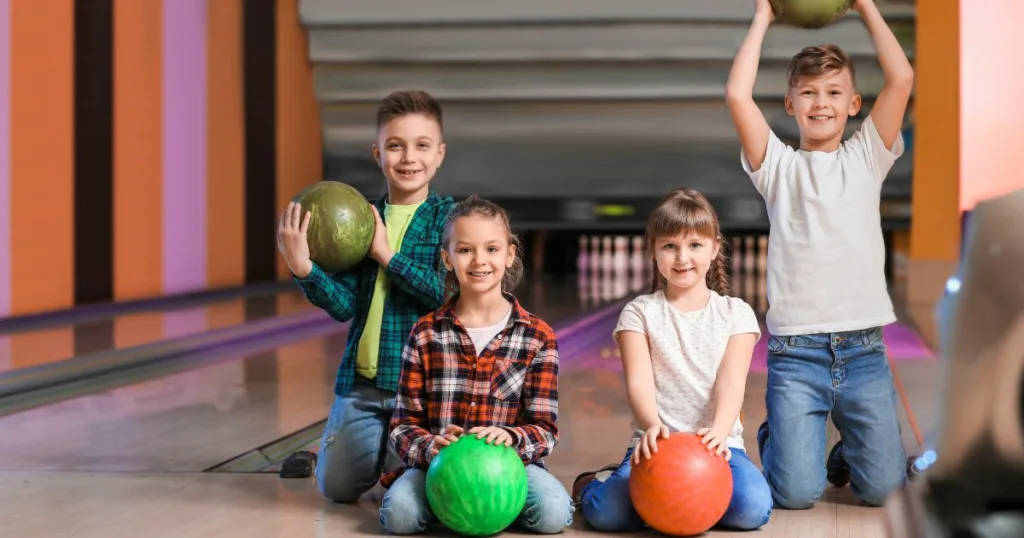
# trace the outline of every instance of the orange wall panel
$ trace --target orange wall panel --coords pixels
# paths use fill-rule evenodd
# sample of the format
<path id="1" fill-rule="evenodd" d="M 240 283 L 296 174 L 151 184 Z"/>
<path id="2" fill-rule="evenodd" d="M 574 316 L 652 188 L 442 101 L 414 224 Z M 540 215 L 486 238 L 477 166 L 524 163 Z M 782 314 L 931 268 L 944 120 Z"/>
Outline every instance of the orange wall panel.
<path id="1" fill-rule="evenodd" d="M 307 33 L 299 20 L 297 0 L 277 0 L 277 108 L 276 112 L 277 132 L 277 181 L 277 210 L 279 214 L 296 193 L 306 186 L 323 179 L 322 160 L 322 134 L 320 126 L 319 108 L 314 93 L 312 65 L 309 60 Z M 277 256 L 277 276 L 283 279 L 291 276 L 282 257 Z"/>
<path id="2" fill-rule="evenodd" d="M 74 77 L 74 4 L 66 0 L 13 0 L 11 4 L 10 57 L 10 134 L 11 314 L 16 315 L 71 307 L 74 300 L 74 136 Z"/>
<path id="3" fill-rule="evenodd" d="M 158 296 L 162 293 L 162 169 L 162 1 L 115 0 L 114 33 L 114 239 L 114 300 L 124 300 Z"/>
<path id="4" fill-rule="evenodd" d="M 207 44 L 208 98 L 208 162 L 207 235 L 208 285 L 212 288 L 244 284 L 245 249 L 244 136 L 242 48 L 242 0 L 217 0 L 208 3 Z"/>
<path id="5" fill-rule="evenodd" d="M 960 146 L 959 141 L 960 99 L 959 0 L 930 0 L 917 3 L 915 77 L 916 81 L 915 108 L 914 174 L 912 188 L 912 223 L 910 257 L 917 260 L 952 261 L 957 259 L 960 241 L 959 194 Z"/>

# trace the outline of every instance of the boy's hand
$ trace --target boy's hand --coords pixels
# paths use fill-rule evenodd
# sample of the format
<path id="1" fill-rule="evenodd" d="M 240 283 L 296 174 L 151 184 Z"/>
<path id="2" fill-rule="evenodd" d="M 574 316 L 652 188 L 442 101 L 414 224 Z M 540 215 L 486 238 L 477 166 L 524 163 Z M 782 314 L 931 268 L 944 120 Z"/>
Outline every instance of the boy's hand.
<path id="1" fill-rule="evenodd" d="M 633 451 L 632 458 L 632 464 L 635 465 L 639 464 L 642 458 L 649 459 L 653 453 L 657 453 L 657 440 L 659 437 L 663 439 L 668 439 L 670 434 L 668 427 L 660 423 L 651 426 L 642 436 Z"/>
<path id="2" fill-rule="evenodd" d="M 755 0 L 755 17 L 763 17 L 770 21 L 775 21 L 775 14 L 769 0 Z"/>
<path id="3" fill-rule="evenodd" d="M 457 441 L 459 436 L 463 435 L 463 430 L 461 427 L 454 425 L 449 425 L 441 435 L 435 435 L 432 439 L 429 449 L 429 453 L 431 459 L 438 454 L 441 449 L 449 445 L 453 442 Z"/>
<path id="4" fill-rule="evenodd" d="M 291 272 L 300 279 L 307 277 L 313 269 L 307 239 L 307 232 L 312 213 L 308 211 L 303 215 L 301 204 L 291 201 L 281 215 L 277 237 L 278 246 Z"/>
<path id="5" fill-rule="evenodd" d="M 513 443 L 513 439 L 510 433 L 505 429 L 497 426 L 479 427 L 470 428 L 469 433 L 476 434 L 477 439 L 485 439 L 488 444 L 503 445 L 510 447 Z"/>
<path id="6" fill-rule="evenodd" d="M 717 455 L 723 455 L 728 462 L 731 458 L 731 452 L 726 444 L 728 433 L 719 431 L 712 428 L 701 428 L 696 434 L 702 438 L 701 442 L 706 445 L 709 451 L 714 450 Z"/>
<path id="7" fill-rule="evenodd" d="M 369 256 L 381 265 L 386 267 L 394 253 L 388 243 L 387 230 L 377 209 L 376 206 L 371 205 L 375 220 L 375 229 L 374 234 L 368 254 Z"/>
<path id="8" fill-rule="evenodd" d="M 852 7 L 855 11 L 861 12 L 867 6 L 874 3 L 873 0 L 854 0 Z"/>

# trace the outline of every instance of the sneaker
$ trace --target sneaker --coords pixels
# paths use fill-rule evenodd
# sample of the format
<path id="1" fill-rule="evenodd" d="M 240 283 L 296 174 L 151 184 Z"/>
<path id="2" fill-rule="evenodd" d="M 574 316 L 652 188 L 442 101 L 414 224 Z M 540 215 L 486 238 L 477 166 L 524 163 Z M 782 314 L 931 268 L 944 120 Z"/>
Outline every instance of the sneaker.
<path id="1" fill-rule="evenodd" d="M 827 475 L 827 479 L 834 487 L 845 487 L 850 483 L 852 474 L 851 469 L 845 460 L 842 455 L 842 442 L 840 439 L 833 447 L 827 459 L 826 465 Z"/>
<path id="2" fill-rule="evenodd" d="M 585 472 L 576 477 L 573 484 L 572 491 L 572 502 L 578 506 L 582 503 L 582 496 L 584 488 L 591 482 L 598 478 L 598 474 L 605 474 L 609 475 L 618 469 L 619 465 L 615 464 L 610 464 L 596 471 L 591 471 Z M 608 479 L 605 475 L 601 480 Z"/>

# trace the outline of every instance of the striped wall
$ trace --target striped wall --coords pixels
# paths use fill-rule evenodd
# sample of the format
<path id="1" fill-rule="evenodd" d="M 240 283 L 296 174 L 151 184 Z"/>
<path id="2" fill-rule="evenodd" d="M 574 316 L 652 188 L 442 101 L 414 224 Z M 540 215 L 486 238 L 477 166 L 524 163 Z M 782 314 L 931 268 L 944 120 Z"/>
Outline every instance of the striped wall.
<path id="1" fill-rule="evenodd" d="M 292 195 L 307 184 L 321 179 L 321 138 L 304 30 L 298 20 L 297 0 L 246 2 L 242 0 L 0 0 L 0 317 L 67 308 L 79 304 L 143 298 L 287 277 L 275 244 L 276 217 Z"/>

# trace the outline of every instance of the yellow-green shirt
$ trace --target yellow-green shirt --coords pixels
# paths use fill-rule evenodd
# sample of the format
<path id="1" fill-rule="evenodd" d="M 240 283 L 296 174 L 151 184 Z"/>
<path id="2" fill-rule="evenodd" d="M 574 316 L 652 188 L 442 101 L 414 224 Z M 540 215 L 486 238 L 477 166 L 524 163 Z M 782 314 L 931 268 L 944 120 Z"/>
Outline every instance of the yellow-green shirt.
<path id="1" fill-rule="evenodd" d="M 381 325 L 389 286 L 384 268 L 379 266 L 366 322 L 359 345 L 356 363 L 356 373 L 369 379 L 375 379 L 377 372 L 378 353 L 380 344 Z M 394 251 L 398 251 L 410 222 L 416 211 L 423 202 L 411 205 L 395 205 L 385 204 L 384 218 L 389 247 Z"/>

